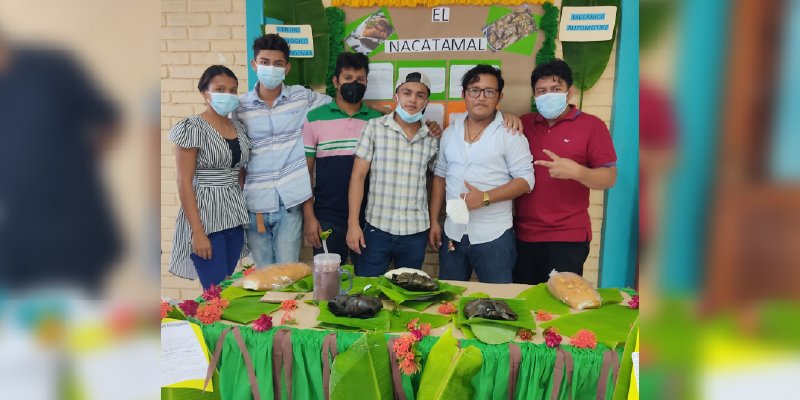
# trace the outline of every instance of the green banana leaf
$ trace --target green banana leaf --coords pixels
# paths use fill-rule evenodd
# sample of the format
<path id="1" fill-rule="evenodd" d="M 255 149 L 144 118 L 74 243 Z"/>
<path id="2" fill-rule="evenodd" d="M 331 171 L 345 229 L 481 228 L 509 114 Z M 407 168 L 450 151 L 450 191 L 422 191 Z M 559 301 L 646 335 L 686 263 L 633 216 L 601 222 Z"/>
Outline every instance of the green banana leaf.
<path id="1" fill-rule="evenodd" d="M 370 296 L 380 296 L 381 292 L 378 288 L 379 278 L 375 277 L 365 277 L 355 276 L 353 286 L 349 293 L 350 294 L 362 294 Z M 364 288 L 368 286 L 370 286 L 365 292 Z"/>
<path id="2" fill-rule="evenodd" d="M 503 325 L 505 324 L 492 323 L 486 322 L 488 323 L 475 323 L 470 325 L 471 330 L 475 337 L 484 343 L 491 344 L 501 344 L 509 342 L 515 338 L 517 334 L 518 328 L 513 326 Z"/>
<path id="3" fill-rule="evenodd" d="M 452 335 L 449 329 L 436 343 L 431 350 L 424 366 L 417 396 L 417 400 L 464 399 L 469 399 L 473 398 L 474 390 L 471 381 L 475 374 L 481 369 L 483 358 L 481 351 L 475 346 L 469 346 L 465 348 L 458 348 L 458 342 Z"/>
<path id="4" fill-rule="evenodd" d="M 360 338 L 346 351 L 338 355 L 334 360 L 331 371 L 330 380 L 330 400 L 357 400 L 362 399 L 373 400 L 394 399 L 389 356 L 385 335 L 379 332 L 366 334 Z"/>
<path id="5" fill-rule="evenodd" d="M 244 324 L 248 324 L 257 319 L 263 314 L 269 314 L 279 309 L 281 304 L 265 303 L 260 301 L 260 297 L 253 297 L 241 297 L 236 299 L 230 300 L 230 305 L 224 310 L 221 318 L 233 322 Z"/>
<path id="6" fill-rule="evenodd" d="M 573 72 L 573 78 L 575 87 L 582 91 L 588 90 L 599 80 L 607 65 L 616 36 L 616 29 L 620 24 L 620 0 L 563 0 L 561 6 L 566 7 L 595 6 L 617 6 L 617 12 L 616 26 L 611 40 L 596 42 L 562 42 L 562 47 L 564 60 L 571 68 Z"/>
<path id="7" fill-rule="evenodd" d="M 438 328 L 444 326 L 450 321 L 450 317 L 448 316 L 408 311 L 398 311 L 391 314 L 390 326 L 389 331 L 392 332 L 407 332 L 407 324 L 413 319 L 418 318 L 420 323 L 430 323 L 432 328 Z"/>
<path id="8" fill-rule="evenodd" d="M 602 298 L 602 305 L 611 304 L 616 304 L 622 302 L 623 298 L 620 289 L 616 288 L 598 288 L 597 290 Z"/>
<path id="9" fill-rule="evenodd" d="M 232 300 L 237 299 L 243 297 L 262 297 L 267 291 L 255 291 L 232 285 L 231 285 L 221 291 L 220 296 L 225 299 Z"/>
<path id="10" fill-rule="evenodd" d="M 382 293 L 398 305 L 410 300 L 431 300 L 433 296 L 449 293 L 453 295 L 458 295 L 464 292 L 466 288 L 462 286 L 453 285 L 446 282 L 437 280 L 439 286 L 439 290 L 433 291 L 410 291 L 394 284 L 388 279 L 384 277 L 380 277 L 379 285 L 378 286 Z"/>
<path id="11" fill-rule="evenodd" d="M 377 330 L 384 331 L 390 328 L 390 312 L 383 308 L 375 317 L 363 319 L 359 318 L 343 317 L 334 315 L 328 308 L 328 301 L 320 301 L 319 306 L 319 314 L 316 321 L 326 324 L 332 324 L 341 327 L 346 327 L 350 329 L 360 329 L 373 331 Z"/>
<path id="12" fill-rule="evenodd" d="M 522 299 L 530 309 L 536 311 L 544 311 L 555 314 L 564 315 L 570 313 L 570 307 L 565 304 L 553 296 L 549 291 L 545 283 L 540 283 L 522 292 L 516 296 L 516 299 Z"/>
<path id="13" fill-rule="evenodd" d="M 295 25 L 311 25 L 314 45 L 314 58 L 290 58 L 291 68 L 285 79 L 286 85 L 297 84 L 307 86 L 315 86 L 324 85 L 329 62 L 330 40 L 329 35 L 330 31 L 324 6 L 321 0 L 306 0 L 274 1 L 264 0 L 263 10 L 265 16 L 281 20 L 286 24 Z"/>
<path id="14" fill-rule="evenodd" d="M 595 333 L 598 343 L 605 344 L 614 349 L 618 343 L 626 341 L 632 325 L 638 316 L 638 309 L 632 309 L 627 306 L 619 305 L 610 305 L 599 308 L 587 310 L 574 314 L 567 315 L 539 324 L 543 329 L 551 326 L 556 327 L 561 335 L 572 336 L 580 329 L 588 329 Z"/>
<path id="15" fill-rule="evenodd" d="M 402 306 L 406 307 L 411 308 L 418 311 L 423 311 L 432 305 L 444 301 L 451 301 L 455 299 L 457 295 L 450 293 L 443 293 L 427 300 L 408 300 L 403 302 Z"/>
<path id="16" fill-rule="evenodd" d="M 494 323 L 521 328 L 526 328 L 531 330 L 535 330 L 536 324 L 530 310 L 527 306 L 524 301 L 515 299 L 507 299 L 493 298 L 496 300 L 501 300 L 507 303 L 512 310 L 517 314 L 517 321 L 511 321 L 495 320 L 476 317 L 467 319 L 464 313 L 464 307 L 471 301 L 477 299 L 476 297 L 462 297 L 459 302 L 457 317 L 460 325 L 471 325 L 475 323 Z"/>

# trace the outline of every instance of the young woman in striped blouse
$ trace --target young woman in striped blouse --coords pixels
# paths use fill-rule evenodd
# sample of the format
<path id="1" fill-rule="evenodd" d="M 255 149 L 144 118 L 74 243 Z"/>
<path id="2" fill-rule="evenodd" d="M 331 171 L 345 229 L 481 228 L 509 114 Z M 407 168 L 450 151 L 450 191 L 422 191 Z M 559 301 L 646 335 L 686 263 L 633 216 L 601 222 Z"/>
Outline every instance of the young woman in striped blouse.
<path id="1" fill-rule="evenodd" d="M 172 128 L 168 139 L 176 144 L 177 181 L 181 207 L 178 213 L 169 270 L 173 274 L 189 279 L 199 278 L 204 289 L 219 283 L 232 273 L 240 258 L 247 253 L 242 225 L 248 223 L 247 209 L 242 190 L 243 166 L 247 163 L 252 145 L 242 124 L 227 117 L 239 104 L 237 96 L 238 80 L 232 71 L 224 66 L 215 65 L 208 68 L 200 78 L 198 88 L 206 104 L 206 108 L 202 113 L 183 119 Z"/>

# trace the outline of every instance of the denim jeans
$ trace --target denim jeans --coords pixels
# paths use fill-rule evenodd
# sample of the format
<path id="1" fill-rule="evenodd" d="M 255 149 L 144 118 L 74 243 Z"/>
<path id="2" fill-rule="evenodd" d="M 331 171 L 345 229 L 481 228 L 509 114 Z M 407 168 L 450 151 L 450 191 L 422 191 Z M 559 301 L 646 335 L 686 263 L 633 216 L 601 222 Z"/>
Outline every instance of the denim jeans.
<path id="1" fill-rule="evenodd" d="M 212 251 L 212 258 L 207 260 L 200 257 L 193 253 L 190 256 L 193 262 L 203 289 L 208 289 L 212 284 L 217 285 L 227 277 L 232 274 L 240 258 L 244 241 L 244 235 L 242 226 L 236 227 L 208 234 L 208 238 L 211 243 Z"/>
<path id="2" fill-rule="evenodd" d="M 303 221 L 301 204 L 287 209 L 281 204 L 277 212 L 263 213 L 264 224 L 267 230 L 262 233 L 258 233 L 256 215 L 250 211 L 250 223 L 246 230 L 248 243 L 252 257 L 257 266 L 263 266 L 277 263 L 298 262 L 302 240 Z"/>
<path id="3" fill-rule="evenodd" d="M 512 283 L 512 272 L 515 266 L 517 253 L 513 228 L 507 230 L 499 237 L 493 241 L 474 245 L 470 244 L 468 236 L 463 236 L 460 242 L 453 242 L 455 250 L 450 251 L 448 245 L 449 239 L 443 231 L 442 245 L 439 251 L 440 261 L 439 279 L 468 281 L 474 269 L 480 282 L 489 283 Z"/>
<path id="4" fill-rule="evenodd" d="M 367 223 L 363 230 L 366 247 L 361 249 L 361 254 L 358 258 L 358 263 L 355 267 L 356 275 L 371 277 L 378 276 L 386 272 L 391 261 L 394 261 L 395 267 L 405 267 L 421 269 L 425 256 L 428 235 L 427 231 L 409 235 L 394 235 L 379 229 Z"/>

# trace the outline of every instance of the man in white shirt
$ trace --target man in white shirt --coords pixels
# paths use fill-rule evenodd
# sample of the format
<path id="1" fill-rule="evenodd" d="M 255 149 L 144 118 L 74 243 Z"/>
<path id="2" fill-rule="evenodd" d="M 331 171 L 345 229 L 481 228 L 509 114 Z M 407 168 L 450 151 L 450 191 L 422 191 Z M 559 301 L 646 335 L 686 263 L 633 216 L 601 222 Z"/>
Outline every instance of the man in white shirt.
<path id="1" fill-rule="evenodd" d="M 469 280 L 474 270 L 482 283 L 510 283 L 516 259 L 516 244 L 513 230 L 512 199 L 532 190 L 534 185 L 533 161 L 526 137 L 508 133 L 503 127 L 503 115 L 496 109 L 501 99 L 504 82 L 500 70 L 488 65 L 479 65 L 465 73 L 462 79 L 462 95 L 466 103 L 467 113 L 456 118 L 443 135 L 440 145 L 440 152 L 435 168 L 430 207 L 430 224 L 429 245 L 440 254 L 440 279 Z M 447 213 L 443 233 L 438 219 L 446 193 Z"/>

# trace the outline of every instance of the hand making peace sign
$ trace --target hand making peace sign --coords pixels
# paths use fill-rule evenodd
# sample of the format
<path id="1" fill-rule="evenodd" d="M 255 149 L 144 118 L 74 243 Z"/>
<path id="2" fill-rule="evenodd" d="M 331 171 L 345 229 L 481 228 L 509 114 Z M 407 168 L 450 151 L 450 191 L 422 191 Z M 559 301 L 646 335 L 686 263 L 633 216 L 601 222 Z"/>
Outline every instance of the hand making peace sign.
<path id="1" fill-rule="evenodd" d="M 578 180 L 582 173 L 583 173 L 584 167 L 569 158 L 564 158 L 560 157 L 551 151 L 544 148 L 543 152 L 552 159 L 552 161 L 542 160 L 538 160 L 534 161 L 534 165 L 543 166 L 549 168 L 549 173 L 551 177 L 558 179 L 573 179 Z"/>

